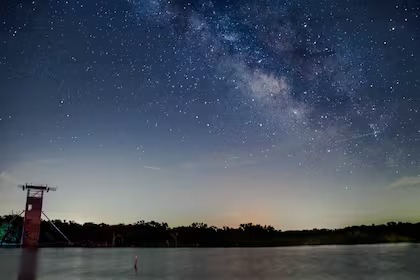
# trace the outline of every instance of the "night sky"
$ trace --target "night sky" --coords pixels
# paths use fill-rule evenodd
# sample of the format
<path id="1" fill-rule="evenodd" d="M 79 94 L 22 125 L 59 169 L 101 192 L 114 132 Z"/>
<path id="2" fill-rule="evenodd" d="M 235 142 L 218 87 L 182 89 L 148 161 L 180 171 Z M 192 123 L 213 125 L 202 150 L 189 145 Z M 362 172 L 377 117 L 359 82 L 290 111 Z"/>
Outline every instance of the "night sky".
<path id="1" fill-rule="evenodd" d="M 56 193 L 47 193 L 44 208 L 50 217 L 84 222 L 131 223 L 140 220 L 164 221 L 173 226 L 202 222 L 218 226 L 235 226 L 245 222 L 269 224 L 281 229 L 328 228 L 395 221 L 420 222 L 420 2 L 415 0 L 303 1 L 258 0 L 189 1 L 181 0 L 39 1 L 0 0 L 0 215 L 24 209 L 25 194 L 15 186 L 27 182 L 59 187 Z"/>

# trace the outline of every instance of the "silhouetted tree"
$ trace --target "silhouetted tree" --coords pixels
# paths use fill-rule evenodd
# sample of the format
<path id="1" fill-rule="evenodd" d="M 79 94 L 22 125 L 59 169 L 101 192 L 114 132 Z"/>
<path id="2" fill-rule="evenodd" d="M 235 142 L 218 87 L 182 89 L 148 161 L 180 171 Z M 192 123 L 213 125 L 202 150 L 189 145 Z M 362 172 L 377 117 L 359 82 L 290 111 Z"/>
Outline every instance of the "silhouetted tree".
<path id="1" fill-rule="evenodd" d="M 295 231 L 280 231 L 269 225 L 264 225 L 248 223 L 240 224 L 239 228 L 234 228 L 226 226 L 219 228 L 200 222 L 193 223 L 189 226 L 183 226 L 170 228 L 167 223 L 161 223 L 154 221 L 146 222 L 142 220 L 131 224 L 124 224 L 110 225 L 103 223 L 97 224 L 91 222 L 80 224 L 73 221 L 59 220 L 54 220 L 55 225 L 77 246 L 111 246 L 114 240 L 116 245 L 123 246 L 162 247 L 180 247 L 184 246 L 197 247 L 267 246 L 313 245 L 326 244 L 355 244 L 401 242 L 420 242 L 420 223 L 414 224 L 397 222 L 389 222 L 383 225 L 353 226 L 340 229 L 319 229 Z M 66 244 L 62 236 L 47 222 L 43 221 L 41 225 L 40 243 L 45 246 L 62 246 Z M 11 226 L 14 231 L 20 233 L 24 218 L 13 215 L 0 216 L 0 224 L 4 225 L 16 217 Z"/>

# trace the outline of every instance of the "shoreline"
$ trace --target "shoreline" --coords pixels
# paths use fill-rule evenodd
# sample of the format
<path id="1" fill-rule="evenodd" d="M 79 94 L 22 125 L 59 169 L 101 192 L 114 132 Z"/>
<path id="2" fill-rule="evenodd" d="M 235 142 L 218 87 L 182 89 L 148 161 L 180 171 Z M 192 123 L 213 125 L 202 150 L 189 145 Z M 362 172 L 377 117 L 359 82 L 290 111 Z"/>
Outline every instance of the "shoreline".
<path id="1" fill-rule="evenodd" d="M 194 223 L 189 226 L 170 227 L 165 223 L 140 221 L 134 224 L 123 224 L 113 225 L 89 223 L 80 224 L 70 221 L 54 220 L 54 227 L 47 221 L 41 221 L 38 246 L 45 248 L 49 247 L 110 248 L 137 248 L 238 248 L 270 247 L 311 246 L 334 245 L 396 244 L 401 243 L 420 243 L 420 223 L 387 222 L 387 224 L 354 226 L 337 229 L 317 229 L 297 231 L 282 231 L 271 226 L 248 223 L 242 224 L 237 228 L 224 227 L 220 228 L 210 226 L 204 223 Z M 6 247 L 18 247 L 21 243 L 22 226 L 23 222 L 22 218 L 16 218 L 11 222 L 13 216 L 0 217 L 0 224 L 7 224 L 3 236 L 0 240 Z"/>
<path id="2" fill-rule="evenodd" d="M 58 248 L 73 248 L 96 249 L 130 249 L 134 248 L 151 249 L 231 249 L 238 248 L 236 249 L 261 248 L 278 248 L 301 247 L 316 247 L 339 246 L 355 246 L 378 245 L 415 245 L 419 244 L 420 246 L 420 241 L 414 241 L 410 242 L 404 241 L 399 242 L 382 242 L 360 243 L 336 243 L 314 244 L 305 244 L 283 245 L 253 246 L 182 246 L 176 247 L 154 246 L 114 246 L 116 247 L 108 246 L 93 246 L 73 245 L 45 246 L 41 245 L 37 247 L 33 248 L 25 248 L 28 249 L 35 249 Z M 1 245 L 0 249 L 25 249 L 18 245 Z"/>

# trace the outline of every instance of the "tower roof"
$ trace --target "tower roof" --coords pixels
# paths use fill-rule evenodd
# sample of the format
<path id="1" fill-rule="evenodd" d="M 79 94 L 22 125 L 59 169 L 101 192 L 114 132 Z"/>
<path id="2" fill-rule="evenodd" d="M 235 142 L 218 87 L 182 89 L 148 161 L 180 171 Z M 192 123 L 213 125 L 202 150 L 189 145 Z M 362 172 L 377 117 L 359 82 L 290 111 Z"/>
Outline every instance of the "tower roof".
<path id="1" fill-rule="evenodd" d="M 29 189 L 32 190 L 48 191 L 56 191 L 56 188 L 52 187 L 48 187 L 47 185 L 35 185 L 25 184 L 20 186 L 22 189 L 23 190 Z"/>

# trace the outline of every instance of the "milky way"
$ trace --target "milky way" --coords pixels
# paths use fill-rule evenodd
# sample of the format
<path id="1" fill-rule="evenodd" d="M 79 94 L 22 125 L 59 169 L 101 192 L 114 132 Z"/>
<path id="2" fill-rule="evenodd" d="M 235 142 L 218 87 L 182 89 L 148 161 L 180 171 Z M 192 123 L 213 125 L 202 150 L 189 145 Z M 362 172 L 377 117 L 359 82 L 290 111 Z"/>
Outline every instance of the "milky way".
<path id="1" fill-rule="evenodd" d="M 414 56 L 414 44 L 410 48 L 397 40 L 398 34 L 411 28 L 418 31 L 418 6 L 413 3 L 392 6 L 393 10 L 388 24 L 380 30 L 375 30 L 378 15 L 370 14 L 370 5 L 360 3 L 350 4 L 324 3 L 318 6 L 306 5 L 301 1 L 253 1 L 244 3 L 240 1 L 131 1 L 138 22 L 142 24 L 163 25 L 171 27 L 157 36 L 173 36 L 187 45 L 184 49 L 175 49 L 181 53 L 198 52 L 196 57 L 183 57 L 188 61 L 180 62 L 181 66 L 192 72 L 196 68 L 203 69 L 210 68 L 214 76 L 209 78 L 226 83 L 223 96 L 233 112 L 246 111 L 245 116 L 245 134 L 260 137 L 267 137 L 264 141 L 276 144 L 282 141 L 273 136 L 273 132 L 280 136 L 298 138 L 311 148 L 310 153 L 324 145 L 352 154 L 364 154 L 360 160 L 368 162 L 369 146 L 391 141 L 389 154 L 410 154 L 414 158 L 416 142 L 419 138 L 418 127 L 415 120 L 418 115 L 418 101 L 412 88 L 418 84 L 418 80 L 406 79 L 407 73 L 419 70 L 415 62 L 408 63 Z M 391 52 L 402 61 L 396 68 L 385 54 Z M 401 168 L 418 165 L 417 160 L 408 162 L 400 157 Z M 404 41 L 415 41 L 414 33 Z M 398 130 L 412 130 L 405 135 Z M 349 142 L 346 146 L 335 144 Z"/>

